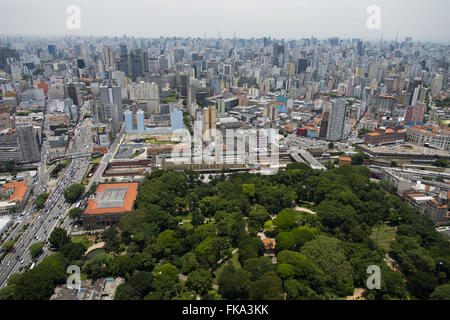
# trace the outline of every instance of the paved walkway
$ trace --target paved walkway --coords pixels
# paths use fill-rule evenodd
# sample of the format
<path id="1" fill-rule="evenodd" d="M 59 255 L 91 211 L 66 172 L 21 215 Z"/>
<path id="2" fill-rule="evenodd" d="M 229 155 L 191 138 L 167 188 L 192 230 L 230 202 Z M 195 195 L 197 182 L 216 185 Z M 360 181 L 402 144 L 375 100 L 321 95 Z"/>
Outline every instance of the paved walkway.
<path id="1" fill-rule="evenodd" d="M 88 248 L 88 249 L 85 254 L 86 255 L 93 250 L 101 248 L 103 248 L 105 244 L 105 242 L 100 242 L 96 244 L 95 244 Z"/>
<path id="2" fill-rule="evenodd" d="M 317 213 L 306 208 L 301 207 L 297 206 L 296 206 L 294 210 L 299 211 L 306 212 L 310 214 L 316 215 Z"/>

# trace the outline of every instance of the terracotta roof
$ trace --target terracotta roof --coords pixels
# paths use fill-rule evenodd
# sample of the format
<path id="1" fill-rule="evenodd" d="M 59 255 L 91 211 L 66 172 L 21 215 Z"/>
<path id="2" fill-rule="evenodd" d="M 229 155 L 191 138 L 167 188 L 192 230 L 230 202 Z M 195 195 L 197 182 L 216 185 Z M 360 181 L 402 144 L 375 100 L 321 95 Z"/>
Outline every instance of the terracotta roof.
<path id="1" fill-rule="evenodd" d="M 273 239 L 267 238 L 263 239 L 262 241 L 264 245 L 266 250 L 273 249 L 275 249 L 276 243 L 277 242 Z M 270 244 L 272 244 L 272 247 L 270 247 Z"/>
<path id="2" fill-rule="evenodd" d="M 21 180 L 23 181 L 17 182 L 18 181 L 13 181 L 9 183 L 4 184 L 2 189 L 3 191 L 9 188 L 13 188 L 14 192 L 13 193 L 8 201 L 9 203 L 14 202 L 21 202 L 23 199 L 28 189 L 29 188 L 25 185 L 25 181 Z"/>
<path id="3" fill-rule="evenodd" d="M 373 133 L 369 133 L 366 135 L 373 136 L 378 136 L 381 134 L 377 132 L 371 132 Z"/>
<path id="4" fill-rule="evenodd" d="M 115 184 L 103 184 L 99 185 L 96 191 L 96 198 L 88 200 L 88 205 L 85 211 L 85 214 L 95 214 L 118 213 L 126 213 L 131 211 L 132 209 L 137 195 L 138 183 L 119 183 Z M 106 207 L 98 208 L 99 204 L 97 197 L 99 192 L 103 192 L 112 188 L 128 188 L 123 200 L 121 207 Z"/>

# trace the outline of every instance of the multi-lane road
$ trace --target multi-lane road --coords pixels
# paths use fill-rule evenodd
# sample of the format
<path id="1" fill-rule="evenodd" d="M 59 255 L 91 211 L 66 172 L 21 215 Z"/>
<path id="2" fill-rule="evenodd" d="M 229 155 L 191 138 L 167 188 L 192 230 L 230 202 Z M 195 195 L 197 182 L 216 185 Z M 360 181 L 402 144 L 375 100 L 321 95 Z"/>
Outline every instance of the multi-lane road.
<path id="1" fill-rule="evenodd" d="M 68 227 L 68 219 L 62 221 L 70 205 L 66 203 L 63 194 L 64 190 L 73 183 L 81 183 L 89 167 L 90 157 L 80 157 L 72 160 L 70 164 L 62 176 L 59 180 L 57 185 L 46 202 L 43 209 L 39 211 L 31 204 L 32 197 L 29 204 L 23 214 L 23 220 L 9 238 L 14 240 L 19 234 L 20 236 L 15 244 L 13 251 L 7 254 L 0 265 L 0 287 L 6 286 L 6 281 L 10 275 L 17 272 L 21 272 L 27 267 L 29 268 L 33 263 L 29 252 L 29 248 L 33 243 L 46 241 L 52 230 L 60 224 L 64 227 Z M 67 153 L 73 154 L 86 153 L 92 152 L 91 118 L 84 119 L 84 115 L 87 110 L 86 105 L 82 110 L 82 115 L 80 122 L 75 130 L 73 142 Z M 44 169 L 38 172 L 44 176 L 39 178 L 37 182 L 42 183 L 41 188 L 37 188 L 38 193 L 46 188 L 48 176 L 45 170 L 45 162 Z M 49 255 L 49 244 L 46 242 L 43 252 L 36 261 L 36 264 L 42 261 L 42 259 Z"/>

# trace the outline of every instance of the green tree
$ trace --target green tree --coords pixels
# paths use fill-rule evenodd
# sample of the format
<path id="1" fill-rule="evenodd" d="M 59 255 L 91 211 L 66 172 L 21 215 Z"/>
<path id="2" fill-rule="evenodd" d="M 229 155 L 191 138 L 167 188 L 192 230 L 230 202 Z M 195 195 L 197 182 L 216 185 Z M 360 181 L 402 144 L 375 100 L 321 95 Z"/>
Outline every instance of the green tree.
<path id="1" fill-rule="evenodd" d="M 29 251 L 31 256 L 33 260 L 42 253 L 42 251 L 44 244 L 43 242 L 38 242 L 33 244 L 29 247 Z"/>
<path id="2" fill-rule="evenodd" d="M 70 203 L 74 203 L 80 199 L 84 192 L 84 188 L 83 185 L 79 184 L 72 184 L 72 185 L 65 189 L 64 194 L 63 192 L 66 201 Z"/>
<path id="3" fill-rule="evenodd" d="M 38 210 L 42 209 L 46 201 L 49 196 L 49 193 L 41 193 L 36 199 L 34 202 L 34 204 Z"/>
<path id="4" fill-rule="evenodd" d="M 81 259 L 86 249 L 82 243 L 75 243 L 71 241 L 70 241 L 61 246 L 60 250 L 61 254 L 65 257 L 70 261 L 76 261 Z"/>
<path id="5" fill-rule="evenodd" d="M 253 283 L 250 289 L 249 294 L 250 299 L 257 300 L 283 300 L 283 292 L 282 281 L 275 272 L 267 272 L 258 280 Z"/>
<path id="6" fill-rule="evenodd" d="M 351 295 L 354 289 L 353 284 L 353 268 L 346 258 L 345 253 L 341 246 L 341 242 L 335 238 L 320 235 L 315 239 L 306 243 L 301 249 L 301 253 L 308 257 L 324 271 L 327 280 L 334 289 L 337 295 L 342 296 Z"/>
<path id="7" fill-rule="evenodd" d="M 203 295 L 207 293 L 212 287 L 212 277 L 211 272 L 208 271 L 204 269 L 199 269 L 192 271 L 187 277 L 186 286 L 191 290 L 193 290 L 198 293 Z"/>
<path id="8" fill-rule="evenodd" d="M 189 252 L 182 256 L 181 259 L 181 269 L 182 273 L 186 275 L 193 271 L 197 269 L 200 265 L 194 252 Z"/>
<path id="9" fill-rule="evenodd" d="M 77 220 L 81 218 L 82 214 L 83 211 L 79 208 L 74 208 L 70 210 L 68 214 L 69 218 L 73 220 Z"/>
<path id="10" fill-rule="evenodd" d="M 436 287 L 430 297 L 433 300 L 450 300 L 450 284 L 445 284 Z"/>
<path id="11" fill-rule="evenodd" d="M 52 232 L 50 235 L 49 240 L 50 244 L 53 249 L 57 251 L 65 244 L 69 242 L 70 242 L 70 238 L 67 234 L 66 230 L 62 228 L 56 227 Z"/>
<path id="12" fill-rule="evenodd" d="M 154 278 L 152 285 L 154 291 L 161 294 L 161 299 L 169 299 L 174 296 L 178 288 L 179 284 L 178 271 L 176 267 L 169 263 L 159 266 L 155 267 L 152 273 Z"/>
<path id="13" fill-rule="evenodd" d="M 14 246 L 14 241 L 10 240 L 6 241 L 2 244 L 2 247 L 5 252 L 9 252 L 12 251 L 12 250 Z"/>
<path id="14" fill-rule="evenodd" d="M 231 265 L 226 265 L 223 270 L 218 280 L 219 292 L 224 298 L 229 299 L 246 299 L 248 296 L 248 292 L 250 288 L 251 284 L 251 275 L 248 271 L 241 269 L 237 270 Z"/>

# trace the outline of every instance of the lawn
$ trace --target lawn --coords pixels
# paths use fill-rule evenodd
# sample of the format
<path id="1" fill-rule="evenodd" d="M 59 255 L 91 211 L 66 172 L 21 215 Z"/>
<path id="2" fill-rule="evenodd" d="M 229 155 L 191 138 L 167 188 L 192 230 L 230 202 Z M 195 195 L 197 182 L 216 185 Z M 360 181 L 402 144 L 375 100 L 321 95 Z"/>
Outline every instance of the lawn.
<path id="1" fill-rule="evenodd" d="M 92 245 L 93 245 L 93 242 L 89 240 L 87 236 L 79 235 L 81 236 L 73 236 L 72 238 L 72 242 L 77 243 L 82 243 L 86 250 Z"/>
<path id="2" fill-rule="evenodd" d="M 379 246 L 388 251 L 390 247 L 390 243 L 395 239 L 397 229 L 398 228 L 385 225 L 380 225 L 372 228 L 372 233 L 370 236 L 371 239 L 375 240 L 378 246 Z"/>
<path id="3" fill-rule="evenodd" d="M 94 164 L 100 163 L 103 157 L 102 155 L 101 157 L 93 158 L 92 156 L 90 162 Z"/>
<path id="4" fill-rule="evenodd" d="M 215 272 L 215 276 L 216 276 L 214 280 L 215 284 L 217 284 L 219 278 L 223 270 L 226 265 L 231 263 L 235 268 L 237 270 L 241 269 L 242 267 L 238 259 L 239 254 L 238 252 L 234 254 L 233 254 L 231 258 L 220 265 L 220 266 Z M 232 252 L 234 249 L 233 247 Z"/>

